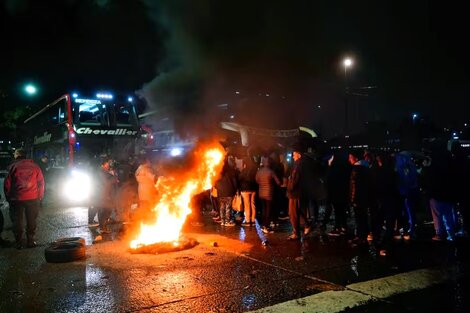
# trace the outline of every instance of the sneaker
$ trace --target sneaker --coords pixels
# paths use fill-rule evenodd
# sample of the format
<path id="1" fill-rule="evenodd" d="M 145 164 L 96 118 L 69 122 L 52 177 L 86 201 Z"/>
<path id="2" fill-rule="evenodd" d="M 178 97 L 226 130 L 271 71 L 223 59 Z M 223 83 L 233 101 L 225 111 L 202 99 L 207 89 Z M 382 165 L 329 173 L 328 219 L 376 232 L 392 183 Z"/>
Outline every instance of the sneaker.
<path id="1" fill-rule="evenodd" d="M 294 233 L 292 234 L 286 238 L 288 239 L 286 240 L 298 240 L 300 239 L 298 235 Z"/>
<path id="2" fill-rule="evenodd" d="M 379 251 L 379 255 L 384 257 L 387 256 L 387 252 L 388 253 L 386 249 L 382 249 Z"/>
<path id="3" fill-rule="evenodd" d="M 244 221 L 241 223 L 241 226 L 252 226 L 252 224 L 250 222 Z"/>
<path id="4" fill-rule="evenodd" d="M 270 227 L 264 227 L 264 225 L 261 229 L 263 233 L 267 234 L 271 233 L 275 233 L 274 232 Z"/>
<path id="5" fill-rule="evenodd" d="M 407 234 L 405 234 L 402 236 L 403 240 L 407 241 L 411 240 L 412 236 L 411 238 L 411 235 Z"/>
<path id="6" fill-rule="evenodd" d="M 99 225 L 99 223 L 97 223 L 93 221 L 94 222 L 89 222 L 88 225 L 88 227 L 98 227 Z"/>
<path id="7" fill-rule="evenodd" d="M 277 219 L 281 220 L 289 220 L 289 216 L 288 215 L 286 216 L 282 216 Z"/>
<path id="8" fill-rule="evenodd" d="M 221 223 L 222 222 L 221 218 L 217 217 L 218 218 L 213 218 L 213 221 L 217 223 Z"/>
<path id="9" fill-rule="evenodd" d="M 439 235 L 436 235 L 431 238 L 433 241 L 445 241 L 445 237 L 444 239 L 443 237 Z"/>
<path id="10" fill-rule="evenodd" d="M 312 232 L 312 230 L 313 230 L 311 226 L 307 226 L 309 227 L 305 227 L 304 230 L 304 236 L 305 236 Z"/>
<path id="11" fill-rule="evenodd" d="M 230 222 L 226 222 L 222 225 L 225 226 L 232 227 L 236 225 L 233 221 L 228 221 Z"/>

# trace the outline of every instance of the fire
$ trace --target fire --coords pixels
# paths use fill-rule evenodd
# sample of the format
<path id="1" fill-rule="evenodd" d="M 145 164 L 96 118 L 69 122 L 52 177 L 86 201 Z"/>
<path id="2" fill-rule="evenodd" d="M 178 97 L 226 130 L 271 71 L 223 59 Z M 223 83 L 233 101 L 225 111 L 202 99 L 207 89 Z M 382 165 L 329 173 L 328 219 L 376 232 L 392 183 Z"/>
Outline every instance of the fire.
<path id="1" fill-rule="evenodd" d="M 155 185 L 160 197 L 158 202 L 153 210 L 156 216 L 154 224 L 149 224 L 141 223 L 141 228 L 136 240 L 131 240 L 130 247 L 134 249 L 147 245 L 163 242 L 174 242 L 176 245 L 187 216 L 191 213 L 190 204 L 192 196 L 204 191 L 210 189 L 222 167 L 225 154 L 223 148 L 219 145 L 212 145 L 207 147 L 197 149 L 194 153 L 195 160 L 193 168 L 188 170 L 185 175 L 177 175 L 164 177 L 160 177 Z"/>

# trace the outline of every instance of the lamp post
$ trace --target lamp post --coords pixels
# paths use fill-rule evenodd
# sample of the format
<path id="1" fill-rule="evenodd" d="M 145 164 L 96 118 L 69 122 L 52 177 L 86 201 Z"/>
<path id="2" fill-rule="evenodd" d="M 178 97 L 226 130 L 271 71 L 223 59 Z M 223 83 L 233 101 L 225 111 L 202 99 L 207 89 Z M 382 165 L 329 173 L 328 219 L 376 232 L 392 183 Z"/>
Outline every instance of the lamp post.
<path id="1" fill-rule="evenodd" d="M 353 66 L 353 62 L 351 58 L 348 57 L 343 60 L 344 71 L 345 75 L 345 107 L 344 126 L 344 132 L 346 136 L 348 132 L 348 119 L 349 121 L 348 112 L 348 95 L 349 91 L 348 80 L 347 72 L 349 67 Z"/>

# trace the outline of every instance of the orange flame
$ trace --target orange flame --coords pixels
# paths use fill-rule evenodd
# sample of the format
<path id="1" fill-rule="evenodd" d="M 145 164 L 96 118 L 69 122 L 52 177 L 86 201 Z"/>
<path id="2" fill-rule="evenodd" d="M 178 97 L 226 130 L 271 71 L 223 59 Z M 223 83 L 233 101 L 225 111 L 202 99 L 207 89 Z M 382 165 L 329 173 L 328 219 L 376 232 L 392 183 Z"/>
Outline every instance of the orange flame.
<path id="1" fill-rule="evenodd" d="M 181 230 L 185 222 L 187 215 L 191 214 L 190 204 L 191 198 L 195 195 L 211 188 L 223 165 L 225 153 L 221 146 L 213 144 L 207 147 L 198 149 L 194 152 L 195 162 L 194 168 L 187 170 L 188 174 L 183 176 L 179 175 L 163 177 L 159 178 L 155 186 L 160 196 L 160 198 L 153 210 L 156 215 L 155 223 L 150 225 L 141 222 L 141 228 L 137 239 L 131 241 L 130 247 L 134 249 L 144 246 L 160 242 L 173 242 L 179 239 Z"/>

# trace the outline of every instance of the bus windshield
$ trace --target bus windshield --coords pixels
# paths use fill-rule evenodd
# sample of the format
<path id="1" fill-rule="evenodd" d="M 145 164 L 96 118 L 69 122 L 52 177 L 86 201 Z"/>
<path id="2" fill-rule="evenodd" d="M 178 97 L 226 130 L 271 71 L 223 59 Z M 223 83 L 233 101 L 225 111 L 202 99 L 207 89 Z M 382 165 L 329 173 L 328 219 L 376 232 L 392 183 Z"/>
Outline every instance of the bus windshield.
<path id="1" fill-rule="evenodd" d="M 79 124 L 84 125 L 119 126 L 131 126 L 136 127 L 138 124 L 134 106 L 126 103 L 121 103 L 107 102 L 99 100 L 88 100 L 81 102 L 80 100 L 75 107 L 78 111 L 76 115 Z"/>

